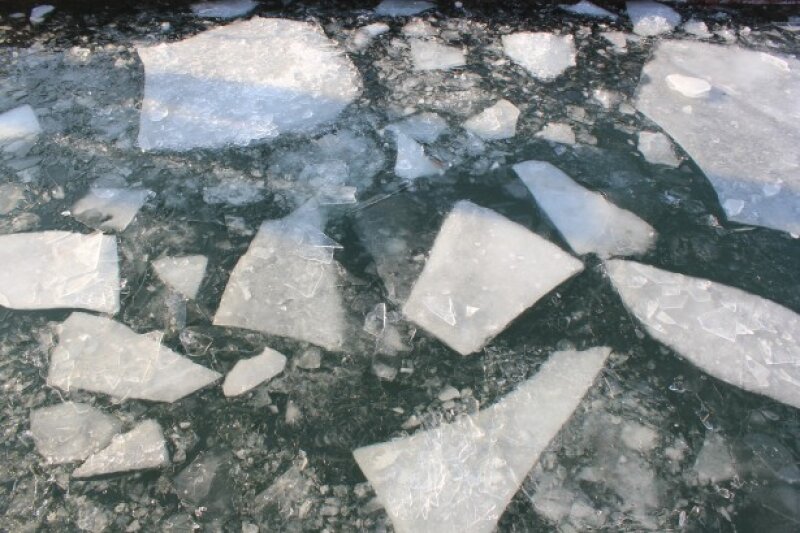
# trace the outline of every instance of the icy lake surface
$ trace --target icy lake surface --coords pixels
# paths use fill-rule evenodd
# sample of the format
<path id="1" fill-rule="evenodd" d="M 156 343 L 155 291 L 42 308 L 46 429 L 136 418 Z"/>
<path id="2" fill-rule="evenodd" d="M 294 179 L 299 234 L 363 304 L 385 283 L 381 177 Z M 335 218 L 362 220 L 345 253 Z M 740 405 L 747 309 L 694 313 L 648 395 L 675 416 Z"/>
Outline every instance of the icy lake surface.
<path id="1" fill-rule="evenodd" d="M 249 0 L 209 0 L 157 8 L 98 8 L 75 11 L 43 4 L 23 13 L 0 11 L 0 531 L 419 532 L 679 531 L 796 532 L 800 529 L 800 22 L 792 8 L 721 9 L 645 1 L 520 7 L 527 2 L 437 2 L 402 0 L 340 3 L 335 7 Z"/>

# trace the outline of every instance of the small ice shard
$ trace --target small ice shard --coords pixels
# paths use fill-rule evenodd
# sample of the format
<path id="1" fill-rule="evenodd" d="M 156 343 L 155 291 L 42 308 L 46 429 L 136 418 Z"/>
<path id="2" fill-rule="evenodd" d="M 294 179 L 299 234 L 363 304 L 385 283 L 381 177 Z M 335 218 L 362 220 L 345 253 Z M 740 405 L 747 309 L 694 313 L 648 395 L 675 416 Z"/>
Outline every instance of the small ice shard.
<path id="1" fill-rule="evenodd" d="M 205 275 L 208 258 L 202 255 L 190 255 L 192 256 L 164 257 L 153 261 L 152 266 L 158 277 L 169 287 L 190 299 L 195 299 Z"/>
<path id="2" fill-rule="evenodd" d="M 214 28 L 181 41 L 136 49 L 145 67 L 145 84 L 138 141 L 143 150 L 187 150 L 198 147 L 213 148 L 231 144 L 246 145 L 255 140 L 273 138 L 284 132 L 305 132 L 335 118 L 360 92 L 360 77 L 354 65 L 324 33 L 319 26 L 308 22 L 259 17 Z"/>
<path id="3" fill-rule="evenodd" d="M 88 235 L 59 231 L 0 235 L 0 306 L 16 309 L 78 308 L 113 314 L 119 310 L 119 294 L 120 286 L 116 238 L 98 233 Z"/>
<path id="4" fill-rule="evenodd" d="M 225 378 L 223 389 L 224 394 L 228 397 L 241 395 L 280 374 L 285 368 L 287 359 L 284 355 L 268 347 L 259 355 L 251 358 L 239 360 Z"/>
<path id="5" fill-rule="evenodd" d="M 710 92 L 712 87 L 707 81 L 700 78 L 687 76 L 680 74 L 670 74 L 665 77 L 666 84 L 671 89 L 679 93 L 688 98 L 700 98 L 706 96 Z"/>
<path id="6" fill-rule="evenodd" d="M 141 208 L 153 192 L 148 190 L 138 189 L 106 188 L 90 188 L 89 193 L 72 206 L 72 213 L 75 218 L 90 227 L 105 231 L 124 231 L 133 220 Z"/>
<path id="7" fill-rule="evenodd" d="M 701 38 L 710 38 L 712 35 L 708 30 L 706 23 L 702 21 L 694 19 L 691 19 L 682 25 L 682 29 L 687 33 L 695 36 Z"/>
<path id="8" fill-rule="evenodd" d="M 409 136 L 401 132 L 396 132 L 397 153 L 394 171 L 396 175 L 408 181 L 412 181 L 420 177 L 443 174 L 444 170 L 443 166 L 426 155 L 424 147 Z"/>
<path id="9" fill-rule="evenodd" d="M 51 5 L 40 5 L 32 8 L 30 14 L 30 22 L 33 24 L 39 24 L 43 22 L 46 16 L 47 16 L 55 10 L 55 7 Z"/>
<path id="10" fill-rule="evenodd" d="M 638 135 L 638 142 L 637 149 L 649 163 L 665 165 L 674 168 L 680 166 L 680 160 L 676 154 L 673 145 L 667 136 L 659 132 L 641 131 Z"/>
<path id="11" fill-rule="evenodd" d="M 30 426 L 32 436 L 38 452 L 45 457 L 48 463 L 57 464 L 84 460 L 93 453 L 107 446 L 113 436 L 120 432 L 121 424 L 119 420 L 87 404 L 70 402 L 36 409 L 31 412 Z"/>
<path id="12" fill-rule="evenodd" d="M 730 384 L 774 399 L 800 409 L 800 353 L 797 348 L 800 338 L 800 316 L 785 307 L 735 288 L 706 280 L 669 272 L 642 264 L 620 260 L 612 260 L 605 263 L 609 276 L 627 308 L 643 323 L 650 335 L 668 346 L 707 373 Z"/>
<path id="13" fill-rule="evenodd" d="M 412 321 L 463 355 L 478 351 L 493 337 L 499 333 L 517 316 L 562 282 L 583 269 L 582 263 L 538 235 L 490 210 L 465 201 L 457 203 L 445 220 L 431 250 L 430 256 L 403 309 L 403 313 Z"/>
<path id="14" fill-rule="evenodd" d="M 705 484 L 715 484 L 723 482 L 733 478 L 737 474 L 730 451 L 726 443 L 719 433 L 712 433 L 707 436 L 697 457 L 693 469 L 699 482 Z"/>
<path id="15" fill-rule="evenodd" d="M 646 37 L 655 36 L 670 32 L 681 22 L 681 16 L 671 8 L 663 4 L 649 0 L 637 0 L 626 2 L 627 13 L 633 25 L 633 30 L 635 34 Z"/>
<path id="16" fill-rule="evenodd" d="M 317 212 L 301 208 L 283 219 L 267 221 L 263 223 L 245 255 L 238 262 L 231 275 L 214 319 L 214 325 L 244 328 L 306 341 L 330 350 L 341 350 L 345 331 L 345 312 L 339 290 L 338 264 L 333 259 L 334 250 L 340 246 L 320 232 L 323 221 Z"/>
<path id="17" fill-rule="evenodd" d="M 397 123 L 387 127 L 387 130 L 398 131 L 421 143 L 434 143 L 448 128 L 447 121 L 437 114 L 429 112 L 423 112 L 408 117 Z"/>
<path id="18" fill-rule="evenodd" d="M 12 143 L 16 141 L 25 140 L 32 138 L 39 134 L 42 130 L 35 113 L 30 105 L 23 105 L 0 114 L 0 145 L 4 145 Z"/>
<path id="19" fill-rule="evenodd" d="M 200 17 L 208 18 L 229 19 L 234 18 L 248 14 L 256 8 L 258 4 L 252 0 L 213 0 L 190 5 L 191 9 L 194 14 Z"/>
<path id="20" fill-rule="evenodd" d="M 382 16 L 403 17 L 408 16 L 412 16 L 431 9 L 435 7 L 433 3 L 421 0 L 383 0 L 374 10 L 375 14 Z"/>
<path id="21" fill-rule="evenodd" d="M 6 215 L 16 209 L 26 198 L 26 187 L 23 185 L 15 183 L 4 183 L 0 185 L 0 215 Z"/>
<path id="22" fill-rule="evenodd" d="M 561 74 L 568 68 L 576 65 L 576 52 L 572 35 L 560 35 L 544 32 L 520 32 L 502 36 L 502 42 L 505 55 L 520 65 L 534 77 L 541 80 L 552 80 Z"/>
<path id="23" fill-rule="evenodd" d="M 78 468 L 71 474 L 76 478 L 84 478 L 102 475 L 139 470 L 160 468 L 169 465 L 169 456 L 161 427 L 158 423 L 152 420 L 145 420 L 126 433 L 115 436 L 107 447 L 92 455 Z"/>
<path id="24" fill-rule="evenodd" d="M 583 15 L 596 18 L 618 19 L 617 15 L 586 0 L 581 0 L 575 4 L 561 4 L 559 7 L 564 10 L 574 14 Z"/>
<path id="25" fill-rule="evenodd" d="M 352 49 L 357 50 L 364 50 L 370 45 L 375 38 L 389 31 L 390 27 L 386 23 L 376 22 L 363 26 L 354 32 L 351 42 Z"/>
<path id="26" fill-rule="evenodd" d="M 495 530 L 498 520 L 541 454 L 571 416 L 603 367 L 610 352 L 609 348 L 593 348 L 582 352 L 566 351 L 553 353 L 534 376 L 495 404 L 473 415 L 463 417 L 452 423 L 408 437 L 356 449 L 352 454 L 386 509 L 395 530 L 401 533 L 489 533 Z"/>
<path id="27" fill-rule="evenodd" d="M 464 129 L 487 141 L 507 139 L 513 137 L 516 132 L 516 127 L 520 111 L 516 106 L 507 100 L 501 99 L 497 103 L 474 116 L 468 119 L 464 124 Z"/>
<path id="28" fill-rule="evenodd" d="M 441 44 L 430 40 L 413 39 L 409 41 L 411 57 L 415 70 L 421 71 L 434 70 L 446 70 L 465 65 L 465 60 L 464 51 L 460 48 Z"/>
<path id="29" fill-rule="evenodd" d="M 615 31 L 610 31 L 606 32 L 601 32 L 602 37 L 612 44 L 615 50 L 620 53 L 623 53 L 627 52 L 627 38 L 625 32 Z"/>
<path id="30" fill-rule="evenodd" d="M 562 144 L 573 145 L 576 143 L 575 135 L 571 127 L 567 124 L 563 123 L 552 122 L 546 124 L 535 136 L 549 141 Z"/>
<path id="31" fill-rule="evenodd" d="M 78 389 L 107 394 L 121 400 L 130 398 L 166 402 L 173 402 L 221 378 L 219 373 L 192 362 L 169 349 L 147 334 L 137 334 L 126 326 L 105 317 L 76 312 L 71 315 L 58 327 L 59 340 L 51 355 L 47 384 L 67 391 Z"/>
<path id="32" fill-rule="evenodd" d="M 555 166 L 544 161 L 527 161 L 513 166 L 515 171 L 572 249 L 580 255 L 592 252 L 604 257 L 642 254 L 652 247 L 657 233 L 651 226 L 631 212 L 618 207 L 606 199 L 602 194 L 584 188 Z"/>

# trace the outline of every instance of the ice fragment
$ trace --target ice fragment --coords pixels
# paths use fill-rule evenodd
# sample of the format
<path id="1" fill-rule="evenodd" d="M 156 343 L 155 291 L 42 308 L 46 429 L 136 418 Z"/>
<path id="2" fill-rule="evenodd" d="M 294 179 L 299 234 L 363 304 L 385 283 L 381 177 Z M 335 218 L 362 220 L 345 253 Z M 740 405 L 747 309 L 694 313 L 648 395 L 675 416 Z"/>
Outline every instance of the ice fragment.
<path id="1" fill-rule="evenodd" d="M 408 181 L 412 181 L 420 177 L 442 174 L 444 170 L 443 166 L 426 155 L 424 147 L 409 136 L 399 131 L 395 134 L 397 146 L 397 152 L 394 170 L 396 175 Z"/>
<path id="2" fill-rule="evenodd" d="M 169 455 L 160 425 L 152 420 L 147 420 L 140 423 L 129 432 L 114 437 L 108 446 L 91 456 L 78 468 L 73 473 L 73 477 L 80 478 L 138 470 L 160 468 L 169 465 Z"/>
<path id="3" fill-rule="evenodd" d="M 447 46 L 430 40 L 412 39 L 410 42 L 410 51 L 415 70 L 421 71 L 434 70 L 447 70 L 465 65 L 465 58 L 463 50 L 457 47 Z"/>
<path id="4" fill-rule="evenodd" d="M 586 0 L 581 0 L 574 4 L 561 4 L 559 8 L 572 13 L 597 18 L 618 19 L 617 15 Z"/>
<path id="5" fill-rule="evenodd" d="M 431 9 L 435 7 L 433 3 L 421 0 L 383 0 L 374 10 L 376 15 L 397 17 L 412 16 Z"/>
<path id="6" fill-rule="evenodd" d="M 563 123 L 552 122 L 546 124 L 545 127 L 536 134 L 537 137 L 556 143 L 574 145 L 576 141 L 575 135 L 571 127 L 567 124 Z"/>
<path id="7" fill-rule="evenodd" d="M 223 386 L 224 396 L 237 396 L 245 393 L 281 373 L 285 368 L 287 359 L 284 355 L 268 347 L 259 355 L 251 358 L 238 361 L 233 368 L 226 376 Z"/>
<path id="8" fill-rule="evenodd" d="M 164 257 L 153 261 L 152 264 L 154 270 L 157 275 L 167 286 L 180 293 L 187 298 L 192 299 L 196 298 L 198 292 L 203 280 L 208 262 L 208 258 L 202 255 L 191 255 L 193 256 L 169 257 Z"/>
<path id="9" fill-rule="evenodd" d="M 122 428 L 119 420 L 87 404 L 70 402 L 36 409 L 31 412 L 31 431 L 37 451 L 46 458 L 48 463 L 64 463 L 83 460 L 93 453 L 105 447 Z"/>
<path id="10" fill-rule="evenodd" d="M 0 114 L 0 145 L 6 145 L 15 141 L 26 140 L 36 136 L 42 131 L 35 113 L 30 105 L 24 105 Z"/>
<path id="11" fill-rule="evenodd" d="M 671 8 L 663 4 L 649 0 L 628 1 L 626 4 L 627 13 L 633 25 L 633 31 L 638 35 L 646 37 L 655 36 L 670 32 L 681 22 L 681 18 L 679 14 Z"/>
<path id="12" fill-rule="evenodd" d="M 515 135 L 517 122 L 520 113 L 519 109 L 507 100 L 501 99 L 497 103 L 474 116 L 468 119 L 464 124 L 464 129 L 473 133 L 485 140 L 499 140 L 511 138 Z"/>
<path id="13" fill-rule="evenodd" d="M 133 220 L 141 208 L 153 192 L 148 190 L 138 189 L 104 188 L 90 188 L 89 193 L 72 206 L 72 213 L 75 218 L 90 227 L 105 231 L 124 231 Z"/>
<path id="14" fill-rule="evenodd" d="M 561 74 L 568 68 L 576 65 L 576 52 L 572 35 L 560 35 L 544 32 L 520 32 L 502 36 L 503 49 L 506 55 L 525 69 L 533 76 L 541 80 L 552 80 Z"/>

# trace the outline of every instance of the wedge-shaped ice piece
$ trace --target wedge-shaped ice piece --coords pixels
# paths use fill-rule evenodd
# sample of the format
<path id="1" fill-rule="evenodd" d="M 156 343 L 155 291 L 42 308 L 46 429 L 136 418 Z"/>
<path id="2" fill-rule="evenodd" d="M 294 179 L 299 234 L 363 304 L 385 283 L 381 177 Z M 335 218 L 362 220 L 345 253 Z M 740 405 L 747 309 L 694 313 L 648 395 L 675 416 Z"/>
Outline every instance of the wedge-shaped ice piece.
<path id="1" fill-rule="evenodd" d="M 617 15 L 586 0 L 582 0 L 574 4 L 563 4 L 559 7 L 564 10 L 576 14 L 597 18 L 618 19 Z"/>
<path id="2" fill-rule="evenodd" d="M 412 181 L 420 177 L 442 174 L 444 170 L 442 165 L 427 156 L 424 147 L 409 136 L 397 130 L 396 135 L 397 153 L 394 170 L 396 175 L 408 181 Z"/>
<path id="3" fill-rule="evenodd" d="M 167 286 L 180 293 L 187 298 L 192 299 L 196 298 L 198 292 L 204 278 L 208 261 L 208 257 L 201 255 L 191 255 L 193 256 L 170 257 L 164 257 L 153 261 L 152 264 L 157 275 Z"/>
<path id="4" fill-rule="evenodd" d="M 87 404 L 70 402 L 66 402 L 61 404 L 35 409 L 31 413 L 30 429 L 37 451 L 46 458 L 48 463 L 64 463 L 83 460 L 93 453 L 105 447 L 122 428 L 119 420 Z"/>
<path id="5" fill-rule="evenodd" d="M 427 112 L 423 112 L 406 118 L 399 122 L 388 127 L 387 130 L 398 131 L 421 143 L 434 143 L 448 128 L 448 124 L 444 119 L 435 113 Z"/>
<path id="6" fill-rule="evenodd" d="M 319 228 L 324 224 L 318 214 L 302 208 L 284 219 L 270 220 L 263 223 L 245 255 L 240 259 L 232 273 L 214 320 L 215 325 L 245 328 L 306 341 L 330 350 L 340 349 L 343 343 L 346 323 L 344 310 L 338 287 L 338 266 L 333 258 L 334 250 L 340 246 L 325 236 Z"/>
<path id="7" fill-rule="evenodd" d="M 201 17 L 212 18 L 228 19 L 246 15 L 257 7 L 257 3 L 252 0 L 212 0 L 191 5 L 191 9 L 194 14 Z"/>
<path id="8" fill-rule="evenodd" d="M 223 386 L 225 396 L 235 396 L 240 395 L 271 379 L 281 373 L 285 368 L 287 359 L 284 355 L 268 347 L 259 355 L 251 358 L 238 361 L 233 368 L 226 376 Z"/>
<path id="9" fill-rule="evenodd" d="M 42 131 L 35 113 L 30 105 L 24 105 L 0 114 L 0 145 L 35 136 Z"/>
<path id="10" fill-rule="evenodd" d="M 681 22 L 681 18 L 679 14 L 671 8 L 663 4 L 649 0 L 627 1 L 626 6 L 627 13 L 633 25 L 633 30 L 637 35 L 644 36 L 654 36 L 670 32 Z"/>
<path id="11" fill-rule="evenodd" d="M 644 67 L 635 106 L 665 130 L 698 164 L 711 182 L 729 219 L 739 222 L 759 225 L 794 233 L 800 232 L 800 132 L 800 60 L 793 57 L 774 55 L 733 46 L 722 46 L 693 41 L 666 41 L 657 46 L 652 60 Z M 708 86 L 687 82 L 686 78 L 703 81 Z"/>
<path id="12" fill-rule="evenodd" d="M 412 61 L 416 70 L 424 71 L 429 70 L 446 70 L 465 65 L 464 51 L 460 48 L 444 45 L 433 41 L 417 39 L 412 39 L 409 44 L 411 53 Z"/>
<path id="13" fill-rule="evenodd" d="M 0 236 L 0 306 L 18 309 L 82 308 L 106 313 L 116 313 L 119 308 L 119 276 L 116 238 L 97 233 L 89 235 L 58 231 L 47 231 L 35 233 L 21 233 Z"/>
<path id="14" fill-rule="evenodd" d="M 354 457 L 387 511 L 395 530 L 401 533 L 488 533 L 494 531 L 498 520 L 541 454 L 571 416 L 603 367 L 610 352 L 610 348 L 593 348 L 582 352 L 568 351 L 554 353 L 535 376 L 489 408 L 432 430 L 417 433 L 410 437 L 356 449 Z"/>
<path id="15" fill-rule="evenodd" d="M 375 9 L 375 14 L 385 16 L 412 16 L 430 9 L 434 7 L 433 3 L 421 0 L 383 0 Z"/>
<path id="16" fill-rule="evenodd" d="M 131 398 L 156 401 L 173 402 L 221 378 L 219 373 L 192 362 L 152 339 L 150 335 L 137 334 L 126 326 L 107 318 L 83 313 L 74 313 L 59 326 L 59 342 L 52 352 L 47 384 L 67 391 L 77 389 L 108 394 L 119 399 Z"/>
<path id="17" fill-rule="evenodd" d="M 40 5 L 32 8 L 30 14 L 30 22 L 33 24 L 38 24 L 42 23 L 47 16 L 55 10 L 55 7 L 51 5 Z"/>
<path id="18" fill-rule="evenodd" d="M 464 128 L 485 140 L 499 140 L 511 138 L 515 135 L 517 122 L 520 114 L 519 109 L 507 100 L 502 99 L 492 106 L 484 110 L 478 114 L 468 119 L 464 124 Z"/>
<path id="19" fill-rule="evenodd" d="M 430 256 L 403 309 L 404 315 L 463 355 L 478 351 L 493 337 L 499 333 L 518 315 L 559 284 L 583 269 L 582 263 L 538 235 L 490 210 L 461 200 L 446 218 L 433 246 Z"/>
<path id="20" fill-rule="evenodd" d="M 669 346 L 699 368 L 722 381 L 800 408 L 800 316 L 780 305 L 732 287 L 709 281 L 664 271 L 647 265 L 620 260 L 613 260 L 606 263 L 609 276 L 627 308 L 641 321 L 653 337 Z"/>
<path id="21" fill-rule="evenodd" d="M 563 144 L 574 145 L 576 142 L 575 134 L 571 127 L 567 123 L 549 122 L 540 131 L 536 133 L 536 137 L 544 139 L 551 142 Z"/>
<path id="22" fill-rule="evenodd" d="M 528 161 L 514 165 L 514 170 L 531 192 L 538 203 L 574 251 L 581 255 L 592 252 L 604 258 L 645 253 L 652 245 L 657 234 L 652 227 L 632 213 L 616 206 L 599 193 L 584 188 L 555 166 L 544 161 Z"/>
<path id="23" fill-rule="evenodd" d="M 114 437 L 108 446 L 91 456 L 78 468 L 72 473 L 73 477 L 82 478 L 138 470 L 161 468 L 168 465 L 170 461 L 163 434 L 162 429 L 158 423 L 152 420 L 145 420 L 128 432 Z"/>
<path id="24" fill-rule="evenodd" d="M 672 167 L 678 167 L 681 161 L 675 153 L 674 148 L 669 138 L 662 133 L 656 132 L 643 131 L 638 133 L 638 143 L 637 148 L 647 161 L 654 164 L 660 164 Z"/>
<path id="25" fill-rule="evenodd" d="M 74 217 L 88 226 L 105 231 L 124 231 L 133 220 L 148 198 L 152 195 L 152 191 L 139 189 L 101 188 L 91 188 L 87 194 L 73 206 L 72 213 Z"/>
<path id="26" fill-rule="evenodd" d="M 552 80 L 561 74 L 568 68 L 576 65 L 576 52 L 572 35 L 563 36 L 545 32 L 520 32 L 501 37 L 504 51 L 509 58 L 523 67 L 533 76 L 542 80 Z"/>
<path id="27" fill-rule="evenodd" d="M 316 24 L 282 19 L 254 18 L 219 27 L 178 42 L 137 49 L 145 68 L 145 84 L 138 141 L 142 150 L 161 149 L 186 150 L 197 147 L 218 147 L 230 144 L 245 145 L 254 140 L 272 138 L 284 132 L 303 132 L 333 119 L 360 93 L 360 78 L 354 66 Z"/>

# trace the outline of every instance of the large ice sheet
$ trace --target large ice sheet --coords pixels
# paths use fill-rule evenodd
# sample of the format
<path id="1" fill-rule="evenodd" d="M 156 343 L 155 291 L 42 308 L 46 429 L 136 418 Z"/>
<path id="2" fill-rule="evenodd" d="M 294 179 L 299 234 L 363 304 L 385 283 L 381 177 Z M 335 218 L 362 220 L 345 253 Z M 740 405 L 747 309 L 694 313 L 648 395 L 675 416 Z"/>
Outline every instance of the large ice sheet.
<path id="1" fill-rule="evenodd" d="M 119 274 L 116 238 L 97 233 L 89 235 L 57 231 L 0 235 L 0 305 L 10 308 L 23 309 L 77 308 L 113 314 L 119 310 Z"/>
<path id="2" fill-rule="evenodd" d="M 258 4 L 252 0 L 214 0 L 191 4 L 191 9 L 194 14 L 201 17 L 227 19 L 238 17 L 247 14 L 256 8 Z"/>
<path id="3" fill-rule="evenodd" d="M 340 349 L 344 340 L 346 320 L 339 288 L 338 264 L 333 259 L 334 250 L 340 246 L 322 233 L 323 219 L 317 212 L 302 208 L 285 218 L 264 222 L 244 255 L 234 268 L 214 319 L 215 325 L 245 328 L 307 341 L 330 350 Z"/>
<path id="4" fill-rule="evenodd" d="M 626 3 L 626 9 L 629 17 L 633 25 L 633 30 L 637 35 L 649 37 L 671 32 L 681 21 L 680 15 L 670 7 L 660 3 L 649 0 L 635 0 Z"/>
<path id="5" fill-rule="evenodd" d="M 197 147 L 218 147 L 230 144 L 245 145 L 254 140 L 272 138 L 284 132 L 302 132 L 335 118 L 360 92 L 360 77 L 353 64 L 316 24 L 275 18 L 254 18 L 219 27 L 178 42 L 137 49 L 145 68 L 145 85 L 138 141 L 142 150 L 163 149 L 186 150 Z"/>
<path id="6" fill-rule="evenodd" d="M 201 255 L 190 255 L 192 256 L 164 257 L 153 261 L 152 266 L 157 275 L 166 285 L 190 299 L 195 299 L 204 278 L 208 261 L 208 257 Z"/>
<path id="7" fill-rule="evenodd" d="M 73 473 L 73 477 L 82 478 L 108 474 L 163 467 L 169 465 L 169 456 L 161 427 L 155 420 L 145 420 L 128 432 L 114 437 L 108 446 L 91 456 L 78 468 Z"/>
<path id="8" fill-rule="evenodd" d="M 118 419 L 84 403 L 66 402 L 61 404 L 35 409 L 31 412 L 30 429 L 37 451 L 47 459 L 48 463 L 64 463 L 82 460 L 106 446 L 121 429 L 121 424 Z"/>
<path id="9" fill-rule="evenodd" d="M 538 203 L 574 251 L 581 255 L 592 252 L 602 257 L 620 256 L 645 253 L 652 245 L 656 236 L 655 230 L 647 223 L 629 211 L 620 208 L 607 200 L 602 194 L 584 188 L 555 166 L 543 161 L 527 161 L 513 166 L 514 170 L 531 192 Z"/>
<path id="10" fill-rule="evenodd" d="M 599 347 L 580 352 L 566 351 L 553 353 L 537 374 L 491 407 L 435 429 L 417 433 L 410 437 L 356 449 L 354 457 L 386 509 L 396 531 L 418 533 L 478 533 L 494 531 L 498 520 L 541 454 L 571 416 L 603 367 L 610 352 L 609 348 Z"/>
<path id="11" fill-rule="evenodd" d="M 412 321 L 463 355 L 478 351 L 493 337 L 499 333 L 517 316 L 551 290 L 583 268 L 582 263 L 538 235 L 490 210 L 466 201 L 458 202 L 444 222 L 422 273 L 415 283 L 402 312 Z"/>
<path id="12" fill-rule="evenodd" d="M 542 80 L 552 80 L 561 74 L 568 68 L 576 65 L 576 52 L 573 37 L 569 35 L 560 35 L 544 32 L 521 32 L 502 36 L 502 41 L 504 52 L 507 56 L 527 70 L 533 76 Z"/>
<path id="13" fill-rule="evenodd" d="M 511 138 L 515 135 L 517 123 L 520 113 L 519 109 L 513 104 L 507 100 L 501 99 L 497 103 L 468 119 L 464 124 L 464 129 L 471 132 L 485 140 L 499 140 Z"/>
<path id="14" fill-rule="evenodd" d="M 87 195 L 74 204 L 72 211 L 73 216 L 88 226 L 105 231 L 124 231 L 133 220 L 141 208 L 153 192 L 148 190 L 140 189 L 100 188 L 91 188 Z"/>
<path id="15" fill-rule="evenodd" d="M 773 55 L 732 46 L 723 46 L 694 41 L 667 41 L 658 45 L 651 61 L 645 65 L 636 100 L 636 107 L 665 130 L 701 167 L 712 184 L 729 219 L 800 234 L 800 134 L 800 60 L 792 57 Z M 706 94 L 691 98 L 684 93 L 692 87 L 675 85 L 675 75 L 698 79 L 712 86 Z"/>
<path id="16" fill-rule="evenodd" d="M 47 384 L 67 391 L 77 389 L 108 394 L 118 399 L 134 398 L 154 401 L 173 402 L 221 378 L 219 373 L 192 362 L 159 343 L 149 335 L 140 335 L 120 323 L 107 318 L 83 313 L 74 313 L 58 327 L 59 340 L 51 355 Z"/>
<path id="17" fill-rule="evenodd" d="M 23 105 L 0 114 L 0 145 L 36 136 L 42 131 L 35 113 L 30 105 Z"/>
<path id="18" fill-rule="evenodd" d="M 624 303 L 644 325 L 652 336 L 670 347 L 704 371 L 719 379 L 738 387 L 773 398 L 778 401 L 800 408 L 800 316 L 785 307 L 735 288 L 706 280 L 664 271 L 651 266 L 620 260 L 606 262 L 608 274 Z"/>

